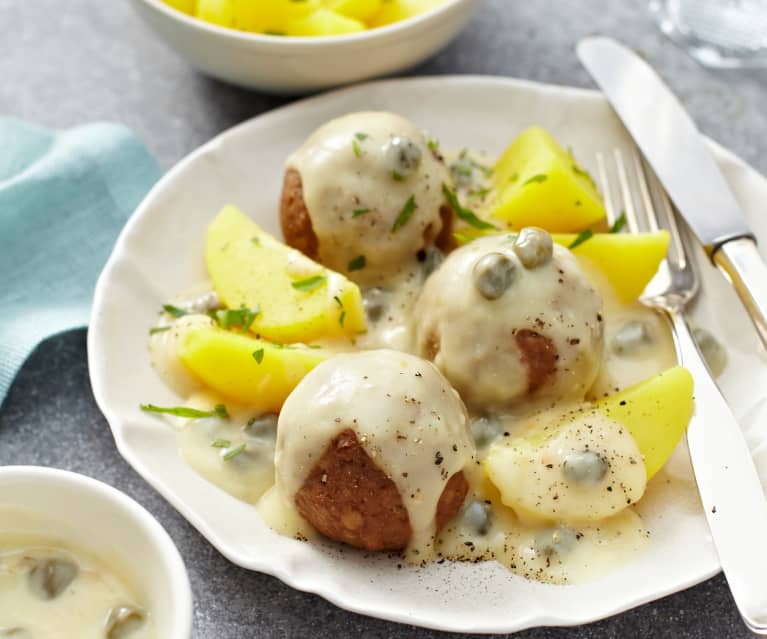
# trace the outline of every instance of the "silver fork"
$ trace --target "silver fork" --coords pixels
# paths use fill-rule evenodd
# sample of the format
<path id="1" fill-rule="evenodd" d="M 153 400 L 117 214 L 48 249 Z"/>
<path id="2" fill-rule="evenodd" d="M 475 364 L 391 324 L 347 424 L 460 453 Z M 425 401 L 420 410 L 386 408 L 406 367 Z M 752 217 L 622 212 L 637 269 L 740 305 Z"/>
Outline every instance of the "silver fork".
<path id="1" fill-rule="evenodd" d="M 698 292 L 699 282 L 694 261 L 690 259 L 693 249 L 687 229 L 682 226 L 664 189 L 635 148 L 631 153 L 625 154 L 618 150 L 597 156 L 597 164 L 610 225 L 618 218 L 618 211 L 624 211 L 629 232 L 668 230 L 671 238 L 668 254 L 657 274 L 645 291 L 641 302 L 666 314 L 671 323 L 679 361 L 692 373 L 695 386 L 695 416 L 688 427 L 687 437 L 690 455 L 704 509 L 720 561 L 739 611 L 749 629 L 758 634 L 767 634 L 767 589 L 764 585 L 767 574 L 767 501 L 740 427 L 713 379 L 697 346 L 685 314 L 686 307 Z"/>

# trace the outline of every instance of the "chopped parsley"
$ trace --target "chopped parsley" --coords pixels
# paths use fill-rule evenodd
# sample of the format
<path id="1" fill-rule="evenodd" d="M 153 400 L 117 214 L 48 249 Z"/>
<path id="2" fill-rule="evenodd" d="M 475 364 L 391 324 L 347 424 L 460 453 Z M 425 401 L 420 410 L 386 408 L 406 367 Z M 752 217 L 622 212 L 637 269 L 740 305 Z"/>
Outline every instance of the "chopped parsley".
<path id="1" fill-rule="evenodd" d="M 231 441 L 224 439 L 214 439 L 211 443 L 211 447 L 218 448 L 229 448 L 231 445 Z"/>
<path id="2" fill-rule="evenodd" d="M 254 235 L 251 239 L 251 241 L 255 246 L 259 246 L 261 245 L 261 241 L 259 237 L 255 236 Z"/>
<path id="3" fill-rule="evenodd" d="M 333 297 L 333 298 L 338 305 L 339 307 L 343 309 L 344 307 L 343 303 L 340 298 L 337 295 Z"/>
<path id="4" fill-rule="evenodd" d="M 149 330 L 149 334 L 152 335 L 168 331 L 173 327 L 170 326 L 164 326 L 160 327 L 154 327 Z"/>
<path id="5" fill-rule="evenodd" d="M 395 170 L 392 170 L 391 174 L 392 178 L 396 181 L 402 181 L 404 180 L 404 176 Z"/>
<path id="6" fill-rule="evenodd" d="M 305 279 L 292 282 L 291 285 L 294 289 L 306 292 L 312 291 L 323 285 L 326 281 L 327 277 L 323 275 L 317 275 Z"/>
<path id="7" fill-rule="evenodd" d="M 613 234 L 620 232 L 627 222 L 627 220 L 625 211 L 622 211 L 620 215 L 611 226 L 608 232 Z"/>
<path id="8" fill-rule="evenodd" d="M 166 304 L 162 306 L 163 311 L 169 315 L 174 318 L 179 318 L 184 316 L 190 314 L 187 310 L 181 308 L 170 304 Z"/>
<path id="9" fill-rule="evenodd" d="M 213 317 L 222 329 L 228 329 L 233 326 L 237 326 L 241 327 L 243 331 L 249 330 L 255 319 L 261 312 L 258 305 L 252 309 L 248 309 L 244 305 L 237 309 L 232 309 L 218 310 L 213 313 Z"/>
<path id="10" fill-rule="evenodd" d="M 223 455 L 223 460 L 228 461 L 232 459 L 241 453 L 246 450 L 246 444 L 242 443 L 236 447 L 229 450 Z"/>
<path id="11" fill-rule="evenodd" d="M 427 142 L 427 145 L 429 149 L 432 153 L 437 153 L 439 152 L 440 144 L 438 140 L 433 139 L 429 138 Z"/>
<path id="12" fill-rule="evenodd" d="M 415 200 L 415 195 L 411 195 L 406 202 L 394 222 L 391 229 L 391 233 L 394 233 L 408 222 L 417 207 L 417 204 Z"/>
<path id="13" fill-rule="evenodd" d="M 548 178 L 548 174 L 537 174 L 527 179 L 524 183 L 523 181 L 522 187 L 532 183 L 540 183 L 545 182 Z"/>
<path id="14" fill-rule="evenodd" d="M 460 244 L 466 244 L 472 241 L 475 239 L 471 237 L 454 231 L 453 236 L 459 243 Z"/>
<path id="15" fill-rule="evenodd" d="M 361 158 L 363 154 L 363 153 L 358 141 L 355 139 L 352 140 L 352 145 L 353 151 L 355 155 L 357 158 Z"/>
<path id="16" fill-rule="evenodd" d="M 593 231 L 590 229 L 585 229 L 584 231 L 580 232 L 567 248 L 572 249 L 582 244 L 588 240 L 593 236 Z"/>
<path id="17" fill-rule="evenodd" d="M 589 182 L 596 190 L 596 184 L 594 180 L 589 172 L 583 169 L 576 164 L 573 164 L 571 168 L 574 173 L 579 176 L 584 178 L 589 181 Z"/>
<path id="18" fill-rule="evenodd" d="M 354 218 L 367 214 L 371 212 L 371 209 L 367 208 L 363 208 L 361 209 L 357 209 L 353 210 L 352 214 L 352 218 Z"/>
<path id="19" fill-rule="evenodd" d="M 142 411 L 155 413 L 170 414 L 178 417 L 194 419 L 200 418 L 215 417 L 226 419 L 229 417 L 226 407 L 222 404 L 217 404 L 212 411 L 207 411 L 186 407 L 162 407 L 151 404 L 142 404 L 140 407 Z"/>
<path id="20" fill-rule="evenodd" d="M 452 191 L 443 183 L 442 188 L 444 196 L 458 217 L 472 227 L 484 230 L 494 230 L 498 228 L 494 225 L 486 221 L 481 219 L 472 211 L 463 207 L 458 199 L 457 195 Z"/>
<path id="21" fill-rule="evenodd" d="M 369 135 L 363 132 L 359 132 L 355 133 L 355 138 L 360 141 L 363 141 L 369 137 Z"/>
<path id="22" fill-rule="evenodd" d="M 253 352 L 252 355 L 255 360 L 258 364 L 261 364 L 263 360 L 264 356 L 264 349 L 262 348 Z"/>
<path id="23" fill-rule="evenodd" d="M 339 324 L 343 329 L 345 323 L 346 311 L 344 310 L 340 313 L 339 318 Z"/>
<path id="24" fill-rule="evenodd" d="M 366 265 L 366 258 L 364 255 L 360 255 L 351 260 L 348 264 L 348 271 L 350 272 L 363 269 Z"/>

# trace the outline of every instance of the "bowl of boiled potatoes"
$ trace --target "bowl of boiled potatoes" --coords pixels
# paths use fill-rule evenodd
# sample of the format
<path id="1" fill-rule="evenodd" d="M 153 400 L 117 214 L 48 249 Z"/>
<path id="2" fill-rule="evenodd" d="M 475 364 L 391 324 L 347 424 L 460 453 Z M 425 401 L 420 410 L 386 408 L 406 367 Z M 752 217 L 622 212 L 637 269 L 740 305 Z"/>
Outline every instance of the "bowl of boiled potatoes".
<path id="1" fill-rule="evenodd" d="M 305 93 L 394 73 L 419 63 L 446 45 L 467 24 L 480 0 L 131 0 L 139 14 L 156 34 L 180 55 L 205 74 L 243 87 L 284 94 Z"/>

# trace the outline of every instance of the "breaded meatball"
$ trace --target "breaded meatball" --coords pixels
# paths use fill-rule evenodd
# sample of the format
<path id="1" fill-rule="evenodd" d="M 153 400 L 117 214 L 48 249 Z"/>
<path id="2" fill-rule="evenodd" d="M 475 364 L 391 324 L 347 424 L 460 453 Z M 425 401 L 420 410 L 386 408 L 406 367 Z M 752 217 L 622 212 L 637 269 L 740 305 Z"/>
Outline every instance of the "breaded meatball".
<path id="1" fill-rule="evenodd" d="M 414 260 L 419 251 L 435 243 L 444 247 L 450 242 L 453 212 L 445 200 L 442 185 L 451 185 L 450 174 L 440 156 L 431 152 L 426 136 L 411 122 L 394 114 L 382 112 L 354 113 L 331 121 L 321 127 L 288 159 L 280 205 L 281 226 L 287 243 L 335 270 L 352 275 L 358 281 L 370 283 L 397 272 L 404 264 Z"/>
<path id="2" fill-rule="evenodd" d="M 421 355 L 435 362 L 467 404 L 478 411 L 533 408 L 544 402 L 583 398 L 598 374 L 603 344 L 602 300 L 581 270 L 575 257 L 566 249 L 553 243 L 548 232 L 530 227 L 517 234 L 490 236 L 478 239 L 452 253 L 427 281 L 415 307 L 416 345 Z"/>
<path id="3" fill-rule="evenodd" d="M 396 351 L 378 350 L 336 356 L 318 366 L 301 381 L 286 402 L 279 417 L 275 463 L 277 488 L 316 529 L 328 537 L 367 550 L 400 550 L 407 547 L 426 558 L 436 531 L 458 512 L 469 488 L 462 470 L 475 456 L 465 408 L 454 390 L 430 362 Z"/>

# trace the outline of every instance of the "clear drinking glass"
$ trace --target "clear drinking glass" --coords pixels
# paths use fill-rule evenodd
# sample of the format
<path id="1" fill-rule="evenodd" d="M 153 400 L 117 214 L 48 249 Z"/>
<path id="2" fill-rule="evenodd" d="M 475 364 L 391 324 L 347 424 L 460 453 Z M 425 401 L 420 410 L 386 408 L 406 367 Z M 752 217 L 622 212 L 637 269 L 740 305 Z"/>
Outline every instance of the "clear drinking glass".
<path id="1" fill-rule="evenodd" d="M 649 0 L 648 6 L 663 32 L 682 46 L 695 58 L 704 65 L 717 68 L 752 68 L 767 67 L 767 0 Z"/>

